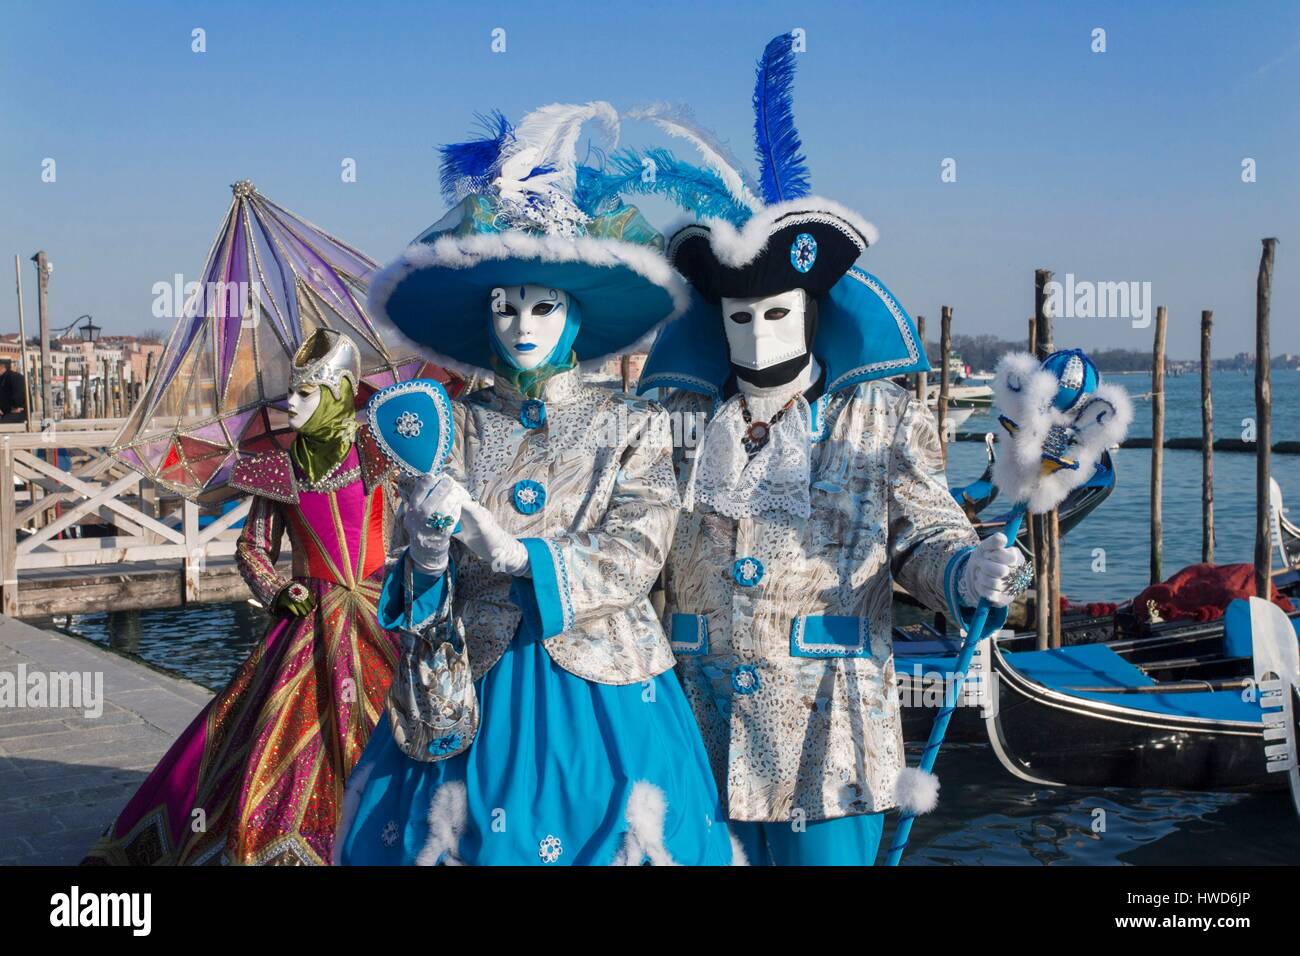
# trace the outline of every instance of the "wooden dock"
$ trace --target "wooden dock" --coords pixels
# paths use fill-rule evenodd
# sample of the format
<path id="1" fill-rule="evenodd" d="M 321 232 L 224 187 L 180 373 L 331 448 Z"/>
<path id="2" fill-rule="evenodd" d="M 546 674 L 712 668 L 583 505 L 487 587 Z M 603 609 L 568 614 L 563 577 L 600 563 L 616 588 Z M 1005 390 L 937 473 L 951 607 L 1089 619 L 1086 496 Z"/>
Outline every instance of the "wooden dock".
<path id="1" fill-rule="evenodd" d="M 179 562 L 151 561 L 99 565 L 88 568 L 61 568 L 24 572 L 18 577 L 17 600 L 12 616 L 21 620 L 54 616 L 89 614 L 106 610 L 129 611 L 248 600 L 252 596 L 236 567 L 233 557 L 212 559 L 193 579 L 191 587 L 187 588 L 187 569 Z M 292 573 L 290 565 L 282 562 L 279 569 L 288 576 Z"/>
<path id="2" fill-rule="evenodd" d="M 0 617 L 0 680 L 15 682 L 18 674 L 31 675 L 99 675 L 103 696 L 88 714 L 85 698 L 75 707 L 0 705 L 0 865 L 75 865 L 122 808 L 166 750 L 212 696 L 208 690 L 82 640 L 42 630 L 10 618 Z"/>
<path id="3" fill-rule="evenodd" d="M 250 596 L 233 560 L 241 523 L 250 506 L 247 498 L 223 512 L 188 501 L 116 461 L 109 452 L 120 420 L 58 422 L 44 433 L 0 427 L 0 474 L 9 478 L 0 482 L 0 612 L 16 619 L 90 613 L 103 609 L 134 610 L 244 600 Z"/>

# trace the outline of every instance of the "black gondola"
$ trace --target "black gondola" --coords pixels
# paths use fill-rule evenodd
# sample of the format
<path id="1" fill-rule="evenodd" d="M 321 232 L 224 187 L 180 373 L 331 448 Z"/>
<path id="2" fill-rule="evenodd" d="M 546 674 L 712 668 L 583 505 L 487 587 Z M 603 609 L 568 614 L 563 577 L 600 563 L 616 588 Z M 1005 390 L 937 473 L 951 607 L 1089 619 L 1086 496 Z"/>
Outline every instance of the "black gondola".
<path id="1" fill-rule="evenodd" d="M 998 643 L 991 646 L 989 666 L 995 677 L 997 704 L 986 723 L 995 754 L 1011 773 L 1031 782 L 1048 785 L 1109 786 L 1228 792 L 1291 788 L 1300 813 L 1300 778 L 1296 771 L 1297 697 L 1295 615 L 1286 620 L 1289 633 L 1259 627 L 1260 614 L 1274 605 L 1254 599 L 1233 602 L 1221 621 L 1158 627 L 1146 636 L 1039 651 L 1014 651 Z M 1251 648 L 1259 655 L 1276 645 L 1291 655 L 1290 673 L 1273 688 L 1256 680 Z"/>

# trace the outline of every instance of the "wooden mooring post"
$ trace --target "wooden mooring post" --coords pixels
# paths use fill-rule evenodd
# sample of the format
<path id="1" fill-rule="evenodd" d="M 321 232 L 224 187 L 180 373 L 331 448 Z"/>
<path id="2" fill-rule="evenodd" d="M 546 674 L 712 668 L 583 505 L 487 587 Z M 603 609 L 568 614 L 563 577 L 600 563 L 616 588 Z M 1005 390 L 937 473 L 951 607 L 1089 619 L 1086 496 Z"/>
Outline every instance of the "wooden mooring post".
<path id="1" fill-rule="evenodd" d="M 1271 285 L 1276 238 L 1264 238 L 1257 279 L 1255 373 L 1256 435 L 1257 460 L 1256 465 L 1256 527 L 1254 556 L 1256 595 L 1267 600 L 1271 594 L 1270 458 L 1271 436 L 1271 357 L 1269 332 Z"/>
<path id="2" fill-rule="evenodd" d="M 31 377 L 28 360 L 28 352 L 20 260 L 16 253 L 14 259 L 16 286 L 19 341 L 19 357 L 18 370 L 22 373 L 24 384 L 24 408 L 26 412 L 26 430 L 30 432 L 34 429 L 34 411 L 32 399 Z"/>
<path id="3" fill-rule="evenodd" d="M 1030 561 L 1035 570 L 1035 588 L 1037 588 L 1037 580 L 1038 556 L 1042 547 L 1039 539 L 1041 524 L 1034 515 L 1029 515 L 1025 523 L 1028 529 L 1029 555 Z M 1030 355 L 1037 356 L 1037 317 L 1031 316 L 1028 320 L 1027 350 Z"/>
<path id="4" fill-rule="evenodd" d="M 939 394 L 937 404 L 937 421 L 943 462 L 946 469 L 948 457 L 947 407 L 950 388 L 950 375 L 948 357 L 951 347 L 952 308 L 946 305 L 941 307 L 940 361 L 941 365 Z"/>
<path id="5" fill-rule="evenodd" d="M 51 268 L 44 250 L 37 252 L 32 258 L 37 267 L 38 318 L 40 333 L 41 379 L 41 426 L 55 418 L 52 397 L 52 368 L 49 343 L 48 287 Z"/>
<path id="6" fill-rule="evenodd" d="M 1201 316 L 1201 390 L 1203 443 L 1202 452 L 1202 537 L 1201 562 L 1213 564 L 1214 560 L 1213 447 L 1213 416 L 1211 338 L 1213 315 L 1212 310 L 1203 310 Z"/>
<path id="7" fill-rule="evenodd" d="M 927 372 L 921 371 L 916 374 L 915 386 L 917 400 L 928 407 L 927 397 L 928 385 Z M 916 317 L 916 322 L 921 352 L 923 356 L 927 355 L 925 331 L 925 318 L 922 314 Z"/>
<path id="8" fill-rule="evenodd" d="M 1060 646 L 1060 604 L 1059 525 L 1056 520 L 1056 511 L 1032 518 L 1037 527 L 1034 553 L 1035 569 L 1035 599 L 1038 649 Z M 1047 287 L 1052 279 L 1052 271 L 1038 268 L 1035 272 L 1035 317 L 1033 335 L 1036 358 L 1044 359 L 1054 350 L 1052 316 L 1047 305 Z"/>
<path id="9" fill-rule="evenodd" d="M 1152 368 L 1152 450 L 1150 484 L 1150 583 L 1162 582 L 1162 494 L 1164 453 L 1165 383 L 1165 355 L 1167 311 L 1165 306 L 1159 306 L 1156 313 Z"/>

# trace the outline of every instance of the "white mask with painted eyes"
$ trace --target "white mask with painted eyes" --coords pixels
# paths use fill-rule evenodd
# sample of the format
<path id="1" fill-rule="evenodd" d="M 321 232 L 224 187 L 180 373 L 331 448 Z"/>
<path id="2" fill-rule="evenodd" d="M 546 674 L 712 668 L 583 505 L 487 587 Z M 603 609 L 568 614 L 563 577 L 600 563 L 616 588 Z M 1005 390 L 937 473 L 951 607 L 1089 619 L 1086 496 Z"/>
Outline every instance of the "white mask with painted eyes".
<path id="1" fill-rule="evenodd" d="M 546 362 L 564 333 L 568 314 L 568 296 L 564 291 L 541 286 L 527 285 L 493 289 L 490 305 L 493 334 L 502 351 L 521 369 L 530 370 Z"/>
<path id="2" fill-rule="evenodd" d="M 758 371 L 798 358 L 807 351 L 805 332 L 807 297 L 805 290 L 795 289 L 772 296 L 743 298 L 722 298 L 721 303 L 724 327 L 732 365 L 742 369 Z"/>
<path id="3" fill-rule="evenodd" d="M 321 400 L 320 387 L 316 385 L 304 385 L 290 392 L 287 400 L 288 424 L 293 430 L 300 431 L 307 423 L 320 405 Z"/>

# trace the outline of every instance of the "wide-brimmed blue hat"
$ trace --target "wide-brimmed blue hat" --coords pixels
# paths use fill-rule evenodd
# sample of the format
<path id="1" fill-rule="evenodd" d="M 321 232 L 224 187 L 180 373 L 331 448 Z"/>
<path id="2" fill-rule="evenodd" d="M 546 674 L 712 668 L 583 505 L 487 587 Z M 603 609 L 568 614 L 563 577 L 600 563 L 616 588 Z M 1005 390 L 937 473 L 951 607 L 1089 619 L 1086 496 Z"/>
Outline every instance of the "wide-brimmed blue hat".
<path id="1" fill-rule="evenodd" d="M 370 280 L 369 308 L 376 322 L 422 350 L 435 362 L 463 374 L 481 373 L 492 368 L 489 307 L 493 289 L 532 284 L 564 290 L 577 300 L 582 319 L 572 346 L 579 362 L 594 363 L 648 346 L 661 326 L 684 311 L 689 301 L 688 287 L 663 256 L 664 239 L 638 211 L 604 189 L 597 194 L 579 187 L 595 174 L 575 161 L 580 126 L 593 119 L 616 131 L 618 116 L 608 103 L 555 104 L 529 113 L 515 129 L 499 113 L 487 118 L 489 137 L 443 147 L 442 182 L 453 208 Z"/>

